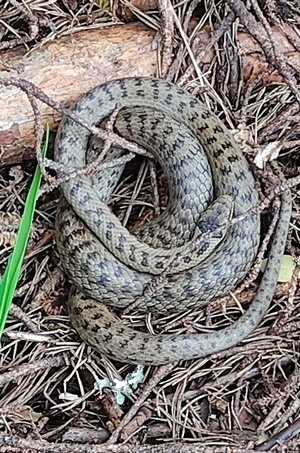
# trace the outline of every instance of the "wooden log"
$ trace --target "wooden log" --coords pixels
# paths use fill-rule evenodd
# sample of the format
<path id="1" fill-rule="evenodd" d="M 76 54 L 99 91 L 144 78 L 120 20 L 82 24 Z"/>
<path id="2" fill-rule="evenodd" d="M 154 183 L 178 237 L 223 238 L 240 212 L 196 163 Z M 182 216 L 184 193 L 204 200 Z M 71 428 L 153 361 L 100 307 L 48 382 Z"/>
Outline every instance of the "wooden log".
<path id="1" fill-rule="evenodd" d="M 1 76 L 22 78 L 34 83 L 54 100 L 67 108 L 84 93 L 107 80 L 137 75 L 142 76 L 156 76 L 156 53 L 152 46 L 155 32 L 139 23 L 124 24 L 101 29 L 90 29 L 60 38 L 26 54 L 23 47 L 4 51 L 0 55 L 0 64 Z M 5 87 L 0 85 L 0 165 L 6 165 L 19 162 L 33 157 L 34 140 L 34 115 L 26 94 L 16 87 Z M 43 124 L 49 123 L 51 131 L 55 127 L 62 116 L 45 104 L 38 102 Z"/>
<path id="2" fill-rule="evenodd" d="M 1 77 L 18 77 L 31 81 L 53 99 L 67 108 L 84 93 L 107 80 L 137 75 L 142 76 L 156 76 L 156 52 L 153 48 L 154 31 L 139 23 L 130 23 L 95 30 L 90 29 L 60 38 L 26 54 L 23 47 L 4 51 L 0 55 L 0 63 Z M 34 156 L 34 117 L 31 106 L 25 94 L 19 88 L 11 87 L 7 88 L 0 85 L 0 166 L 21 162 Z M 266 60 L 261 48 L 245 31 L 239 31 L 238 35 L 239 53 L 244 71 L 243 75 L 245 83 L 263 73 L 263 84 L 282 83 L 282 79 Z M 292 43 L 297 41 L 296 33 L 291 26 L 285 24 L 281 27 L 273 27 L 272 31 L 280 50 L 295 68 L 300 69 L 299 52 Z M 43 103 L 39 102 L 43 124 L 49 123 L 51 131 L 54 129 L 62 116 Z M 210 38 L 210 29 L 208 25 L 197 34 L 202 49 Z M 205 66 L 209 67 L 211 61 L 214 57 L 214 49 L 210 49 L 202 60 Z"/>

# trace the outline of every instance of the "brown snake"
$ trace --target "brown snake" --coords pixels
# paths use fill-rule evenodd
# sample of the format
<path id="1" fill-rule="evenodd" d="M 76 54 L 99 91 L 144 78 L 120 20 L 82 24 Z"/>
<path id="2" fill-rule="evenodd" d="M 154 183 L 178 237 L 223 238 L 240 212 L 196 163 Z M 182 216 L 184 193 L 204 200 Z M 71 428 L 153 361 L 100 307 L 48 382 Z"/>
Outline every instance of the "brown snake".
<path id="1" fill-rule="evenodd" d="M 206 304 L 211 300 L 227 293 L 246 275 L 257 252 L 260 235 L 260 216 L 253 214 L 219 232 L 222 225 L 228 223 L 228 218 L 241 215 L 258 204 L 258 197 L 248 165 L 237 145 L 222 123 L 200 101 L 174 85 L 157 79 L 129 78 L 109 82 L 87 93 L 74 107 L 74 112 L 94 125 L 109 117 L 118 106 L 118 112 L 115 127 L 119 134 L 141 145 L 152 153 L 162 166 L 170 187 L 170 201 L 166 211 L 153 222 L 143 228 L 136 237 L 130 234 L 109 210 L 106 204 L 118 181 L 122 167 L 104 169 L 91 176 L 81 174 L 61 184 L 64 198 L 59 205 L 56 222 L 57 244 L 63 268 L 78 289 L 73 288 L 69 303 L 69 311 L 72 324 L 84 340 L 109 357 L 128 363 L 157 364 L 205 356 L 233 346 L 249 335 L 261 321 L 272 299 L 284 250 L 291 212 L 291 196 L 288 190 L 283 193 L 279 218 L 272 242 L 268 263 L 256 296 L 246 313 L 230 326 L 218 331 L 204 334 L 152 335 L 136 331 L 124 325 L 105 305 L 112 305 L 121 309 L 135 303 L 141 311 L 163 312 L 180 311 Z M 86 165 L 86 152 L 89 144 L 88 159 L 93 159 L 101 143 L 90 141 L 90 133 L 72 119 L 64 118 L 58 131 L 54 156 L 66 171 Z M 110 161 L 121 153 L 114 149 L 105 160 Z M 204 213 L 213 196 L 218 200 Z"/>

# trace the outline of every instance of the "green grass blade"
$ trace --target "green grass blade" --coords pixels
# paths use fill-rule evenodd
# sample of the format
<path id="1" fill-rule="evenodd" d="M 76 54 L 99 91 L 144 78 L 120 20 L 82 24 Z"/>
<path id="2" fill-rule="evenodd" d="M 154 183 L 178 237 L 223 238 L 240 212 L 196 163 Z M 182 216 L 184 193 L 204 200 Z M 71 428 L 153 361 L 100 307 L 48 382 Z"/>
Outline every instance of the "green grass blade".
<path id="1" fill-rule="evenodd" d="M 0 340 L 2 335 L 12 301 L 19 278 L 24 257 L 26 250 L 33 218 L 39 190 L 42 176 L 39 167 L 37 166 L 26 200 L 23 214 L 21 219 L 14 249 L 10 257 L 2 280 L 0 283 Z M 48 148 L 49 134 L 49 127 L 47 126 L 45 138 L 45 142 L 42 149 L 42 157 L 44 157 Z"/>

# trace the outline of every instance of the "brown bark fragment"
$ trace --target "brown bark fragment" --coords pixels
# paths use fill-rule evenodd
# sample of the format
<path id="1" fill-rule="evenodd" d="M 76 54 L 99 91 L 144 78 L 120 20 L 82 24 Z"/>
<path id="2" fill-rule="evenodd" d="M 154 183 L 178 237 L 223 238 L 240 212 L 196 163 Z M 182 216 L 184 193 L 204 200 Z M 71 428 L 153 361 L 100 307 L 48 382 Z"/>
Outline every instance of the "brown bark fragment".
<path id="1" fill-rule="evenodd" d="M 113 11 L 121 20 L 125 20 L 127 22 L 132 21 L 136 18 L 129 5 L 121 0 L 117 0 L 113 5 Z M 157 0 L 130 0 L 130 4 L 135 10 L 135 8 L 140 11 L 145 12 L 152 10 L 157 9 Z"/>
<path id="2" fill-rule="evenodd" d="M 245 31 L 240 31 L 238 35 L 239 53 L 243 61 L 244 75 L 245 80 L 248 80 L 252 75 L 264 74 L 263 80 L 266 84 L 277 83 L 282 83 L 283 79 L 274 68 L 270 66 L 259 44 Z M 287 24 L 285 24 L 281 27 L 277 26 L 272 27 L 272 34 L 281 52 L 288 60 L 290 65 L 295 68 L 295 70 L 300 71 L 300 66 L 299 51 L 292 44 L 293 39 L 296 41 L 297 36 L 294 28 Z"/>

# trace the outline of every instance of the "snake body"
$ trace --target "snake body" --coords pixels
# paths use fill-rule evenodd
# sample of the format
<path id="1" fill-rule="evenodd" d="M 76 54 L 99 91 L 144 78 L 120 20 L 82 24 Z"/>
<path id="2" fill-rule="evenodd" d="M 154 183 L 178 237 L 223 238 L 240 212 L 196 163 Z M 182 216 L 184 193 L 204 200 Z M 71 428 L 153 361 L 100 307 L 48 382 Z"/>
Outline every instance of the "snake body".
<path id="1" fill-rule="evenodd" d="M 115 126 L 120 135 L 141 145 L 153 154 L 160 163 L 168 179 L 171 199 L 166 212 L 140 231 L 136 237 L 130 234 L 110 211 L 106 204 L 117 183 L 122 167 L 102 170 L 91 177 L 82 173 L 62 184 L 63 199 L 59 205 L 56 222 L 56 240 L 63 267 L 72 282 L 76 285 L 69 300 L 69 311 L 72 324 L 84 340 L 106 355 L 121 361 L 131 363 L 157 364 L 184 359 L 201 357 L 234 345 L 250 334 L 262 319 L 271 301 L 276 284 L 290 219 L 291 203 L 289 191 L 284 192 L 278 224 L 275 232 L 267 266 L 257 294 L 248 311 L 237 321 L 225 329 L 208 334 L 178 335 L 152 335 L 136 331 L 125 326 L 105 305 L 112 305 L 121 309 L 135 303 L 140 311 L 160 313 L 184 310 L 205 304 L 231 290 L 246 275 L 257 252 L 260 236 L 260 215 L 250 215 L 220 232 L 220 225 L 228 223 L 231 209 L 234 217 L 241 215 L 258 204 L 258 195 L 255 189 L 253 177 L 239 148 L 222 123 L 197 99 L 174 85 L 161 80 L 144 78 L 129 78 L 109 82 L 87 93 L 74 107 L 74 111 L 95 126 L 107 118 L 118 108 Z M 64 118 L 58 131 L 55 149 L 55 158 L 66 170 L 85 166 L 90 133 L 70 118 Z M 202 213 L 211 201 L 213 194 L 217 199 L 212 208 Z M 108 160 L 118 154 L 120 150 L 113 150 Z M 90 149 L 88 159 L 94 158 Z"/>

